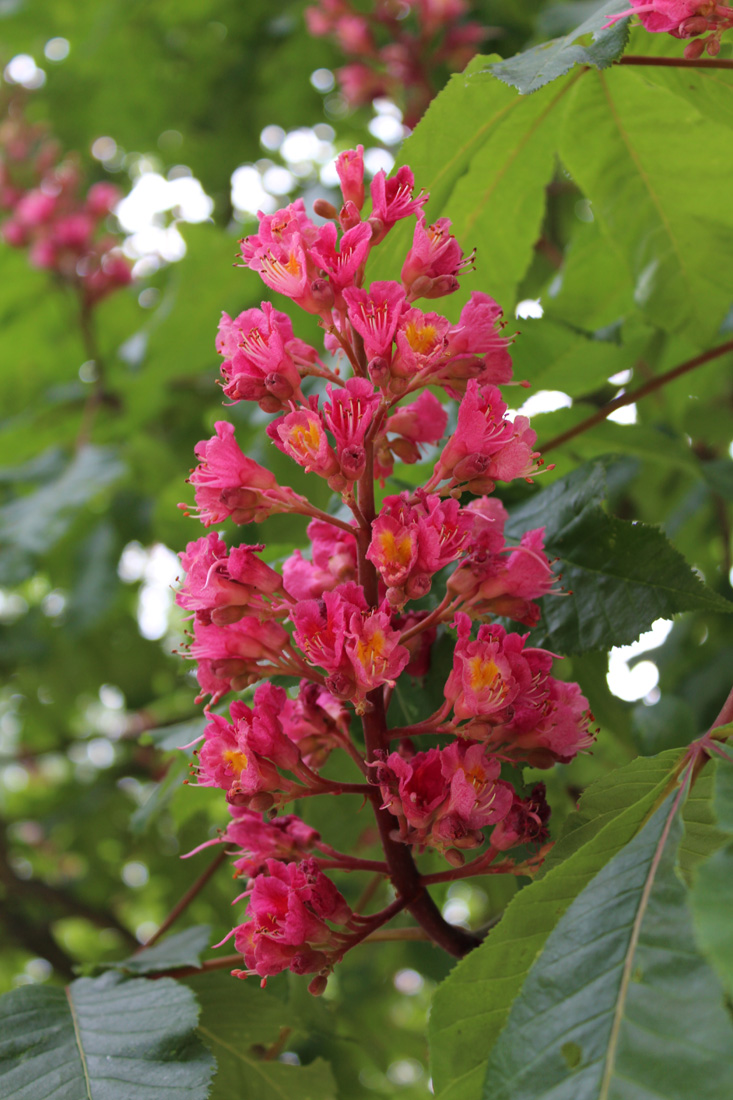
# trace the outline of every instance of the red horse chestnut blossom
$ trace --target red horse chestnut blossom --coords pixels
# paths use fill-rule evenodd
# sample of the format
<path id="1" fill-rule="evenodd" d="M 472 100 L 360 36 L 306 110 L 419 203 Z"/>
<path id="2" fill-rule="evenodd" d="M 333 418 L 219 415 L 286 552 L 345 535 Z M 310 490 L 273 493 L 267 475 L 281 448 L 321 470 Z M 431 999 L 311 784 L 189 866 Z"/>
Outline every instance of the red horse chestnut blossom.
<path id="1" fill-rule="evenodd" d="M 694 39 L 685 47 L 684 57 L 689 60 L 697 60 L 705 51 L 712 57 L 717 56 L 720 50 L 722 34 L 733 26 L 733 7 L 717 3 L 713 0 L 631 0 L 632 7 L 611 17 L 606 26 L 630 15 L 637 15 L 645 29 L 653 33 L 668 33 L 679 39 Z M 707 34 L 706 38 L 698 37 Z"/>
<path id="2" fill-rule="evenodd" d="M 539 528 L 509 543 L 504 535 L 507 510 L 495 494 L 496 485 L 531 480 L 543 467 L 528 420 L 510 414 L 499 387 L 511 381 L 510 339 L 502 334 L 501 307 L 484 292 L 472 291 L 456 324 L 413 303 L 452 294 L 470 266 L 444 218 L 429 227 L 411 170 L 403 166 L 390 181 L 380 172 L 371 185 L 372 211 L 362 216 L 365 194 L 362 149 L 342 153 L 337 163 L 344 205 L 315 204 L 328 221 L 318 226 L 300 201 L 261 219 L 258 232 L 241 243 L 242 262 L 315 319 L 323 331 L 324 353 L 296 338 L 289 318 L 268 303 L 221 321 L 217 341 L 225 392 L 231 401 L 251 401 L 273 415 L 265 436 L 291 463 L 294 477 L 323 479 L 334 496 L 326 512 L 242 452 L 230 422 L 217 422 L 215 436 L 194 448 L 201 464 L 191 473 L 199 519 L 206 527 L 261 522 L 275 513 L 289 514 L 301 545 L 277 568 L 261 544 L 227 544 L 217 531 L 191 542 L 181 557 L 186 574 L 176 599 L 194 617 L 187 655 L 197 662 L 202 697 L 210 695 L 207 724 L 194 771 L 200 784 L 221 789 L 234 817 L 212 844 L 229 845 L 237 873 L 248 876 L 245 919 L 232 932 L 245 966 L 236 975 L 312 974 L 316 994 L 344 953 L 404 909 L 435 942 L 460 957 L 478 938 L 442 918 L 418 863 L 427 848 L 446 858 L 439 880 L 489 873 L 531 873 L 541 860 L 550 815 L 542 783 L 526 795 L 518 768 L 566 763 L 593 743 L 588 705 L 578 686 L 552 677 L 554 655 L 490 619 L 500 615 L 533 627 L 541 615 L 539 600 L 560 594 Z M 355 814 L 370 806 L 381 850 L 359 855 L 334 849 L 307 822 L 309 798 L 353 795 Z M 380 873 L 394 891 L 384 908 L 370 915 L 354 913 L 325 871 Z M 393 280 L 365 281 L 365 259 L 400 220 L 415 219 L 413 243 Z M 443 701 L 434 713 L 406 681 L 430 675 L 443 687 Z M 415 701 L 416 719 L 403 726 L 392 707 L 393 695 L 406 689 Z M 223 713 L 209 709 L 227 696 L 252 690 Z M 409 488 L 394 477 L 399 463 L 414 466 Z M 434 658 L 441 636 L 452 646 L 452 659 Z M 306 819 L 279 811 L 297 799 Z"/>

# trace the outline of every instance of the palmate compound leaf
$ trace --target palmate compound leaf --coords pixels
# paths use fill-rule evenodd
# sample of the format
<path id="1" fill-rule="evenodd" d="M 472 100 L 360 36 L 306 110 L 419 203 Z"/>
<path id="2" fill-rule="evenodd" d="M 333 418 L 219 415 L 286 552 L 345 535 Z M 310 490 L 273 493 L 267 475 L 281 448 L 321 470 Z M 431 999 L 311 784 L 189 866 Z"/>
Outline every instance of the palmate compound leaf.
<path id="1" fill-rule="evenodd" d="M 436 992 L 429 1024 L 433 1078 L 438 1100 L 481 1100 L 487 1058 L 508 1016 L 511 1004 L 550 933 L 573 900 L 607 862 L 628 844 L 653 808 L 662 800 L 673 781 L 674 768 L 681 758 L 679 750 L 671 750 L 656 757 L 639 758 L 591 786 L 565 824 L 564 830 L 548 861 L 548 872 L 520 891 L 507 907 L 502 919 L 483 944 L 458 964 Z"/>
<path id="2" fill-rule="evenodd" d="M 604 27 L 610 16 L 629 9 L 629 0 L 608 0 L 571 32 L 548 42 L 544 42 L 520 54 L 491 66 L 491 72 L 505 83 L 515 87 L 523 94 L 532 93 L 566 73 L 576 64 L 591 65 L 597 68 L 606 68 L 620 57 L 628 40 L 628 19 L 621 20 L 609 27 Z M 577 40 L 587 35 L 592 35 L 592 42 L 587 45 L 580 44 Z"/>
<path id="3" fill-rule="evenodd" d="M 80 978 L 63 989 L 42 986 L 24 986 L 0 999 L 0 1094 L 4 1100 L 172 1100 L 204 1100 L 216 1062 L 195 1033 L 199 1007 L 191 990 L 171 980 L 122 979 L 111 972 L 97 979 Z"/>
<path id="4" fill-rule="evenodd" d="M 514 537 L 527 529 L 544 526 L 547 555 L 558 560 L 556 571 L 562 574 L 562 585 L 568 595 L 544 597 L 541 624 L 533 637 L 534 643 L 566 655 L 631 643 L 658 618 L 669 618 L 676 613 L 689 610 L 732 612 L 733 604 L 706 587 L 659 529 L 610 517 L 603 507 L 605 495 L 605 466 L 601 461 L 585 465 L 530 498 L 528 502 L 512 511 L 506 532 Z"/>
<path id="5" fill-rule="evenodd" d="M 676 855 L 682 829 L 679 792 L 672 792 L 634 839 L 597 874 L 566 911 L 531 970 L 488 1061 L 483 1100 L 647 1100 L 718 1100 L 733 1093 L 733 1025 L 723 1004 L 721 985 L 703 957 L 695 951 L 684 887 L 676 872 Z"/>

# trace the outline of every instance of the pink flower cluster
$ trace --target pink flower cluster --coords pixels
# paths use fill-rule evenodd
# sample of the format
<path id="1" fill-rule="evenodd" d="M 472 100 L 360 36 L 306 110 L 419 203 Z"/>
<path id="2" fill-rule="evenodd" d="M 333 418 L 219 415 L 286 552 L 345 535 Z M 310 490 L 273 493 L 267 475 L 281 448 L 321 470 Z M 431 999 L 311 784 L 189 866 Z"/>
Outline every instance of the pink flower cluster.
<path id="1" fill-rule="evenodd" d="M 406 96 L 406 124 L 413 127 L 437 89 L 432 84 L 437 72 L 462 70 L 490 31 L 475 22 L 465 21 L 470 5 L 464 0 L 404 0 L 399 4 L 386 0 L 376 0 L 370 11 L 359 10 L 346 0 L 321 0 L 306 10 L 306 22 L 311 35 L 331 38 L 350 61 L 337 71 L 341 93 L 352 108 L 362 106 L 381 96 L 389 96 L 398 100 Z"/>
<path id="2" fill-rule="evenodd" d="M 542 466 L 527 419 L 510 415 L 499 387 L 511 382 L 511 359 L 498 304 L 482 292 L 472 292 L 455 323 L 414 303 L 454 293 L 468 266 L 446 220 L 429 225 L 409 167 L 371 181 L 371 210 L 365 210 L 363 150 L 343 152 L 336 163 L 344 198 L 341 208 L 317 204 L 326 224 L 315 224 L 300 200 L 260 220 L 259 231 L 240 243 L 242 262 L 315 319 L 324 333 L 322 352 L 294 335 L 290 319 L 267 302 L 221 322 L 217 341 L 225 393 L 232 401 L 251 400 L 271 415 L 266 437 L 300 471 L 322 478 L 337 496 L 331 511 L 324 512 L 241 451 L 230 423 L 221 420 L 212 439 L 197 444 L 198 465 L 191 475 L 198 516 L 205 526 L 259 522 L 278 512 L 307 518 L 308 550 L 295 549 L 278 568 L 263 560 L 263 544 L 228 544 L 214 531 L 190 543 L 180 558 L 186 574 L 176 600 L 193 618 L 187 656 L 196 660 L 202 696 L 211 695 L 210 707 L 230 693 L 250 689 L 266 676 L 298 678 L 298 694 L 265 680 L 255 687 L 251 704 L 235 699 L 227 715 L 210 711 L 195 769 L 200 784 L 222 788 L 234 816 L 224 835 L 210 842 L 231 845 L 237 871 L 249 875 L 247 919 L 234 932 L 248 972 L 264 978 L 285 969 L 316 974 L 315 991 L 343 952 L 404 907 L 420 920 L 415 880 L 403 878 L 405 863 L 428 847 L 444 854 L 454 876 L 517 869 L 512 856 L 491 867 L 497 853 L 546 841 L 549 810 L 540 784 L 527 795 L 502 767 L 564 764 L 592 744 L 588 705 L 578 686 L 552 677 L 553 655 L 487 618 L 502 616 L 533 627 L 541 616 L 537 600 L 558 592 L 539 528 L 508 545 L 504 533 L 507 511 L 493 493 L 498 484 L 531 479 Z M 330 849 L 302 819 L 274 814 L 290 802 L 322 795 L 357 795 L 373 807 L 385 859 L 365 859 Z M 409 677 L 427 676 L 438 636 L 453 627 L 457 635 L 439 709 L 404 727 L 389 718 L 393 691 Z M 398 899 L 372 917 L 353 914 L 323 869 L 379 871 L 392 880 Z M 414 239 L 397 279 L 365 283 L 366 260 L 396 224 L 414 218 Z M 397 463 L 427 463 L 420 486 L 381 492 Z M 327 779 L 319 772 L 336 751 L 346 780 Z M 463 853 L 487 845 L 471 864 Z M 434 739 L 428 748 L 415 745 L 425 734 Z M 451 420 L 449 401 L 458 400 L 457 416 Z"/>
<path id="3" fill-rule="evenodd" d="M 72 158 L 60 160 L 56 144 L 48 139 L 41 128 L 30 126 L 18 112 L 12 112 L 0 128 L 0 209 L 9 213 L 1 228 L 2 238 L 13 247 L 27 249 L 31 265 L 49 271 L 79 289 L 84 306 L 88 308 L 118 288 L 129 284 L 132 278 L 130 265 L 119 249 L 119 242 L 111 233 L 102 231 L 103 223 L 122 196 L 118 188 L 108 182 L 95 183 L 81 198 L 82 173 Z"/>
<path id="4" fill-rule="evenodd" d="M 733 7 L 717 3 L 713 0 L 631 0 L 632 7 L 609 18 L 606 27 L 630 15 L 637 15 L 647 31 L 654 33 L 668 33 L 679 39 L 692 39 L 685 48 L 684 57 L 689 60 L 697 60 L 705 52 L 713 58 L 720 52 L 722 34 L 733 26 Z"/>

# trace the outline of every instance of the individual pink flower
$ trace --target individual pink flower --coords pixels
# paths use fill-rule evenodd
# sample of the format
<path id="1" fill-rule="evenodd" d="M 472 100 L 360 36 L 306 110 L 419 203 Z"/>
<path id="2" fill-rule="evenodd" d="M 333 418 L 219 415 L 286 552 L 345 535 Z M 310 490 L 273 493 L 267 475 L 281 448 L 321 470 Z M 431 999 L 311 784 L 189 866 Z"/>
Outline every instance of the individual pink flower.
<path id="1" fill-rule="evenodd" d="M 249 972 L 266 977 L 288 969 L 298 974 L 327 971 L 339 954 L 341 940 L 326 922 L 347 926 L 353 915 L 346 901 L 313 860 L 306 859 L 298 863 L 283 864 L 273 859 L 266 862 L 266 872 L 255 876 L 248 891 L 247 921 L 234 930 L 236 948 L 242 953 Z"/>
<path id="2" fill-rule="evenodd" d="M 343 704 L 318 684 L 302 679 L 297 699 L 287 699 L 281 715 L 284 732 L 298 747 L 306 765 L 314 771 L 323 765 L 333 749 L 343 745 L 348 736 L 349 724 L 349 715 Z"/>
<path id="3" fill-rule="evenodd" d="M 472 543 L 468 550 L 467 559 L 449 579 L 448 590 L 464 597 L 464 607 L 469 607 L 475 618 L 489 614 L 509 617 L 530 626 L 536 625 L 540 614 L 539 607 L 531 601 L 555 591 L 554 586 L 557 579 L 544 552 L 543 536 L 544 528 L 527 531 L 521 538 L 519 547 L 511 551 L 502 546 L 500 551 L 488 554 L 480 544 Z"/>
<path id="4" fill-rule="evenodd" d="M 473 492 L 491 491 L 496 480 L 508 481 L 520 477 L 527 477 L 537 470 L 538 453 L 531 450 L 536 438 L 526 417 L 517 416 L 513 422 L 506 418 L 506 407 L 496 386 L 481 386 L 473 379 L 468 382 L 466 393 L 459 407 L 456 430 L 439 458 L 431 483 L 431 488 L 444 478 L 451 477 L 457 482 L 465 482 Z"/>
<path id="5" fill-rule="evenodd" d="M 230 517 L 237 524 L 262 521 L 273 512 L 294 510 L 308 512 L 307 502 L 287 487 L 279 486 L 273 474 L 244 455 L 234 439 L 234 426 L 228 422 L 220 421 L 215 423 L 216 435 L 209 440 L 198 443 L 194 449 L 201 461 L 188 480 L 195 486 L 198 517 L 205 526 L 217 524 Z"/>
<path id="6" fill-rule="evenodd" d="M 348 581 L 355 581 L 357 576 L 357 548 L 355 536 L 326 521 L 314 520 L 308 525 L 307 531 L 312 547 L 312 560 L 306 560 L 298 549 L 283 564 L 283 580 L 286 591 L 297 600 L 318 598 L 338 585 Z"/>
<path id="7" fill-rule="evenodd" d="M 415 307 L 403 309 L 395 335 L 396 349 L 390 368 L 391 373 L 395 378 L 412 380 L 421 374 L 427 379 L 446 363 L 447 350 L 447 340 L 451 327 L 450 322 L 444 317 L 434 312 L 426 313 Z"/>
<path id="8" fill-rule="evenodd" d="M 243 807 L 229 805 L 229 810 L 232 818 L 224 833 L 199 845 L 181 858 L 187 858 L 212 845 L 224 844 L 234 849 L 238 857 L 234 862 L 237 876 L 244 875 L 251 878 L 265 869 L 268 858 L 284 862 L 298 861 L 306 857 L 320 840 L 320 834 L 295 815 L 279 815 L 269 820 L 263 819 L 262 813 Z"/>
<path id="9" fill-rule="evenodd" d="M 356 283 L 370 250 L 371 228 L 367 223 L 361 223 L 347 230 L 342 236 L 337 250 L 337 227 L 331 222 L 327 222 L 321 229 L 318 241 L 312 246 L 311 253 L 329 279 L 331 285 L 337 292 Z"/>
<path id="10" fill-rule="evenodd" d="M 216 343 L 217 351 L 226 357 L 221 368 L 225 382 L 224 391 L 233 400 L 260 400 L 268 395 L 276 396 L 274 407 L 282 406 L 293 396 L 300 397 L 300 375 L 295 355 L 300 363 L 313 363 L 317 357 L 315 350 L 294 337 L 291 320 L 286 315 L 274 309 L 270 303 L 264 302 L 261 309 L 248 309 L 233 319 L 223 312 Z M 275 410 L 268 406 L 268 411 Z"/>
<path id="11" fill-rule="evenodd" d="M 326 387 L 330 400 L 324 403 L 324 420 L 335 438 L 341 471 L 348 481 L 358 480 L 364 472 L 366 462 L 365 437 L 381 400 L 371 382 L 363 378 L 351 378 L 345 383 L 344 387 L 334 390 L 329 382 Z"/>
<path id="12" fill-rule="evenodd" d="M 286 629 L 279 622 L 261 620 L 250 615 L 244 616 L 223 626 L 198 620 L 194 621 L 194 635 L 186 656 L 197 661 L 197 676 L 201 691 L 197 701 L 211 694 L 211 706 L 231 690 L 243 690 L 277 667 L 281 657 L 289 648 L 290 638 Z"/>
<path id="13" fill-rule="evenodd" d="M 711 7 L 702 0 L 646 0 L 631 0 L 631 6 L 622 12 L 610 16 L 605 25 L 607 27 L 620 20 L 634 14 L 638 15 L 646 30 L 655 33 L 675 33 L 684 21 Z"/>
<path id="14" fill-rule="evenodd" d="M 447 410 L 429 390 L 424 390 L 416 400 L 407 405 L 398 408 L 384 423 L 375 440 L 375 477 L 383 479 L 391 475 L 395 456 L 403 462 L 409 464 L 419 461 L 423 455 L 419 444 L 437 444 L 444 435 L 448 419 Z M 389 439 L 389 435 L 396 435 L 398 439 Z"/>
<path id="15" fill-rule="evenodd" d="M 459 287 L 458 276 L 460 272 L 471 267 L 475 254 L 464 258 L 461 246 L 449 232 L 450 220 L 444 217 L 428 227 L 424 214 L 419 212 L 412 244 L 402 268 L 401 277 L 409 302 L 421 297 L 436 298 L 451 293 Z"/>
<path id="16" fill-rule="evenodd" d="M 397 324 L 405 303 L 405 293 L 401 284 L 391 281 L 373 282 L 368 291 L 355 287 L 346 288 L 342 294 L 347 304 L 349 320 L 364 342 L 367 359 L 389 355 Z"/>
<path id="17" fill-rule="evenodd" d="M 343 152 L 337 157 L 335 164 L 341 187 L 344 203 L 352 202 L 357 209 L 361 210 L 364 204 L 364 165 L 363 156 L 364 150 L 362 145 L 358 145 L 356 149 Z"/>
<path id="18" fill-rule="evenodd" d="M 461 394 L 465 392 L 467 380 L 472 377 L 481 385 L 500 385 L 510 382 L 512 377 L 512 361 L 508 349 L 513 339 L 501 335 L 503 325 L 501 307 L 488 294 L 473 292 L 461 312 L 458 325 L 451 329 L 446 338 L 446 361 L 436 375 L 451 395 L 459 399 Z"/>
<path id="19" fill-rule="evenodd" d="M 291 615 L 295 626 L 294 640 L 309 662 L 324 669 L 328 673 L 339 672 L 344 664 L 344 642 L 348 621 L 353 613 L 361 614 L 367 610 L 367 604 L 361 587 L 353 583 L 346 583 L 324 593 L 321 599 L 305 600 L 295 605 Z"/>
<path id="20" fill-rule="evenodd" d="M 318 398 L 312 395 L 307 408 L 294 409 L 289 413 L 272 421 L 267 428 L 267 433 L 278 448 L 294 460 L 308 472 L 313 472 L 324 478 L 328 478 L 339 472 L 339 461 L 329 442 L 321 414 L 318 410 Z"/>
<path id="21" fill-rule="evenodd" d="M 197 618 L 223 625 L 240 617 L 246 607 L 254 605 L 259 611 L 264 607 L 262 596 L 270 597 L 282 588 L 282 577 L 259 559 L 254 552 L 264 549 L 263 545 L 237 547 L 229 551 L 218 535 L 212 533 L 188 544 L 185 551 L 179 555 L 186 575 L 183 585 L 176 594 L 176 601 L 180 607 L 197 613 Z"/>
<path id="22" fill-rule="evenodd" d="M 527 635 L 509 634 L 498 624 L 481 626 L 475 641 L 470 639 L 471 623 L 467 615 L 460 613 L 456 617 L 458 640 L 454 650 L 453 668 L 444 688 L 446 699 L 452 703 L 457 719 L 476 718 L 494 724 L 500 724 L 511 719 L 515 712 L 518 700 L 523 696 L 530 697 L 534 706 L 538 700 L 531 694 L 536 673 L 546 675 L 551 667 L 552 655 L 541 649 L 524 649 Z"/>
<path id="23" fill-rule="evenodd" d="M 401 166 L 393 177 L 388 179 L 384 170 L 377 173 L 371 183 L 372 211 L 371 220 L 377 227 L 374 243 L 378 243 L 396 222 L 418 212 L 428 199 L 428 194 L 423 192 L 413 198 L 414 178 L 412 171 L 406 166 Z"/>
<path id="24" fill-rule="evenodd" d="M 524 844 L 541 843 L 549 836 L 547 825 L 551 811 L 546 799 L 546 788 L 544 783 L 538 783 L 532 789 L 529 796 L 523 799 L 514 794 L 511 808 L 504 818 L 496 825 L 492 832 L 490 842 L 493 848 L 502 851 Z"/>

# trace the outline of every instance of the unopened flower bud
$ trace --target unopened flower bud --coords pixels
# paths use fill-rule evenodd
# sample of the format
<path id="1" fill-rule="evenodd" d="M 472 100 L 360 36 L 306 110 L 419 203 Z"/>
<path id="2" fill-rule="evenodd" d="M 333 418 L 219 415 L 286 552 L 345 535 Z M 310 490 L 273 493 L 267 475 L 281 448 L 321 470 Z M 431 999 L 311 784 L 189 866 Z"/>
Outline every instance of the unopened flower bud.
<path id="1" fill-rule="evenodd" d="M 428 594 L 431 588 L 432 583 L 431 578 L 428 574 L 418 574 L 409 578 L 405 586 L 407 594 L 410 599 L 419 599 Z"/>
<path id="2" fill-rule="evenodd" d="M 326 988 L 327 984 L 327 975 L 319 974 L 311 980 L 308 986 L 308 991 L 314 996 L 318 996 L 322 995 Z"/>
<path id="3" fill-rule="evenodd" d="M 237 604 L 218 607 L 212 609 L 210 615 L 210 620 L 217 626 L 226 626 L 238 621 L 246 614 L 247 610 L 246 604 Z"/>
<path id="4" fill-rule="evenodd" d="M 430 299 L 436 298 L 448 295 L 459 289 L 459 283 L 457 278 L 451 274 L 445 274 L 430 280 L 430 287 L 428 291 L 423 291 L 421 296 Z"/>
<path id="5" fill-rule="evenodd" d="M 468 455 L 456 464 L 452 471 L 453 477 L 458 481 L 469 481 L 484 474 L 489 465 L 490 460 L 487 456 L 476 453 L 477 454 Z"/>
<path id="6" fill-rule="evenodd" d="M 283 401 L 287 401 L 293 394 L 293 387 L 285 376 L 277 372 L 271 372 L 266 375 L 264 381 L 269 393 Z"/>
<path id="7" fill-rule="evenodd" d="M 461 852 L 454 848 L 446 850 L 444 854 L 447 861 L 454 867 L 462 867 L 465 862 L 465 858 Z"/>
<path id="8" fill-rule="evenodd" d="M 393 376 L 391 380 L 389 388 L 392 393 L 397 396 L 404 394 L 408 386 L 408 379 L 400 377 Z"/>
<path id="9" fill-rule="evenodd" d="M 679 36 L 686 38 L 692 37 L 705 32 L 709 28 L 709 23 L 707 18 L 700 16 L 693 16 L 682 21 L 678 29 Z"/>
<path id="10" fill-rule="evenodd" d="M 341 209 L 339 216 L 339 221 L 344 232 L 345 232 L 361 223 L 361 218 L 359 209 L 353 201 L 347 201 Z"/>
<path id="11" fill-rule="evenodd" d="M 398 438 L 391 441 L 390 446 L 391 451 L 402 461 L 409 464 L 419 461 L 420 457 L 420 451 L 417 445 L 411 441 L 404 438 Z"/>
<path id="12" fill-rule="evenodd" d="M 343 474 L 339 472 L 332 475 L 327 478 L 327 483 L 329 487 L 333 492 L 342 493 L 346 491 L 349 486 L 349 482 Z"/>
<path id="13" fill-rule="evenodd" d="M 338 220 L 338 212 L 334 205 L 327 200 L 319 198 L 314 201 L 313 210 L 316 215 L 329 220 Z"/>
<path id="14" fill-rule="evenodd" d="M 705 41 L 701 39 L 696 39 L 688 43 L 684 50 L 684 58 L 687 60 L 696 60 L 700 58 L 705 49 Z"/>
<path id="15" fill-rule="evenodd" d="M 376 217 L 372 217 L 367 220 L 372 229 L 371 245 L 378 245 L 383 240 L 387 233 L 387 228 L 382 220 Z"/>
<path id="16" fill-rule="evenodd" d="M 354 684 L 344 673 L 337 671 L 327 677 L 325 686 L 330 693 L 338 698 L 342 698 L 346 699 L 351 698 L 354 690 Z"/>
<path id="17" fill-rule="evenodd" d="M 280 411 L 283 407 L 282 401 L 273 395 L 271 394 L 267 394 L 258 400 L 258 405 L 263 411 L 269 413 L 274 413 Z"/>
<path id="18" fill-rule="evenodd" d="M 400 611 L 406 602 L 407 598 L 406 594 L 403 588 L 395 587 L 387 588 L 386 599 L 392 609 Z"/>
<path id="19" fill-rule="evenodd" d="M 257 812 L 265 812 L 272 808 L 274 804 L 274 800 L 273 796 L 265 792 L 260 792 L 250 797 L 249 802 L 249 807 Z"/>
<path id="20" fill-rule="evenodd" d="M 378 356 L 369 361 L 367 368 L 370 379 L 374 385 L 381 388 L 387 384 L 390 374 L 389 369 L 389 365 L 386 359 L 380 356 Z"/>
<path id="21" fill-rule="evenodd" d="M 317 278 L 312 281 L 310 285 L 311 294 L 314 300 L 325 308 L 330 308 L 334 302 L 334 294 L 333 289 L 327 279 Z"/>
<path id="22" fill-rule="evenodd" d="M 710 57 L 714 57 L 719 54 L 721 45 L 720 38 L 712 35 L 705 41 L 705 49 Z"/>
<path id="23" fill-rule="evenodd" d="M 359 479 L 364 472 L 366 464 L 366 453 L 363 447 L 354 445 L 343 449 L 339 457 L 341 468 L 344 475 L 349 481 L 354 481 Z"/>

